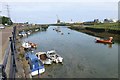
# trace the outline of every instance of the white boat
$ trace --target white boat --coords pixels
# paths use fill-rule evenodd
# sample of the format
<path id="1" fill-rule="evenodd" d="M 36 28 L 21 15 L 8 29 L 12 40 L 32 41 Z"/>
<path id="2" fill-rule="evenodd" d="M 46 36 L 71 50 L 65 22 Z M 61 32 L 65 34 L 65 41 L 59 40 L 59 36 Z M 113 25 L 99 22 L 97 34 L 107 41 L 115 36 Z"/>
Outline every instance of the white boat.
<path id="1" fill-rule="evenodd" d="M 30 35 L 32 33 L 29 31 L 27 31 L 27 35 Z"/>
<path id="2" fill-rule="evenodd" d="M 40 30 L 39 29 L 35 29 L 36 32 Z"/>
<path id="3" fill-rule="evenodd" d="M 38 58 L 39 59 L 41 60 L 43 64 L 48 64 L 48 65 L 52 64 L 52 60 L 49 58 L 48 57 L 46 53 L 47 52 L 39 52 L 35 54 Z"/>
<path id="4" fill-rule="evenodd" d="M 20 32 L 18 35 L 23 37 L 28 35 L 25 33 L 27 32 Z"/>
<path id="5" fill-rule="evenodd" d="M 23 42 L 22 45 L 23 48 L 27 49 L 31 48 L 31 45 L 27 42 Z"/>
<path id="6" fill-rule="evenodd" d="M 63 63 L 63 58 L 59 55 L 57 54 L 55 50 L 50 50 L 52 51 L 47 51 L 47 55 L 53 62 L 57 63 L 61 62 L 59 63 Z"/>
<path id="7" fill-rule="evenodd" d="M 33 76 L 41 74 L 45 72 L 45 68 L 42 62 L 40 62 L 42 61 L 38 59 L 36 55 L 35 57 L 35 54 L 29 53 L 27 54 L 26 55 L 26 59 L 27 59 L 30 66 L 31 74 L 31 76 Z"/>

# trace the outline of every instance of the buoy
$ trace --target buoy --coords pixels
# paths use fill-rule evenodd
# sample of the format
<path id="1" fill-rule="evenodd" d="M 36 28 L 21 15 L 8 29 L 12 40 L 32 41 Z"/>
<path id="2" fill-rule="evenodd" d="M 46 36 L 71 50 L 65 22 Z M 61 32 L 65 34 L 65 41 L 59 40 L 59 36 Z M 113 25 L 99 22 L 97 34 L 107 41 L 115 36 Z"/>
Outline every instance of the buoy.
<path id="1" fill-rule="evenodd" d="M 63 33 L 60 34 L 63 35 Z"/>

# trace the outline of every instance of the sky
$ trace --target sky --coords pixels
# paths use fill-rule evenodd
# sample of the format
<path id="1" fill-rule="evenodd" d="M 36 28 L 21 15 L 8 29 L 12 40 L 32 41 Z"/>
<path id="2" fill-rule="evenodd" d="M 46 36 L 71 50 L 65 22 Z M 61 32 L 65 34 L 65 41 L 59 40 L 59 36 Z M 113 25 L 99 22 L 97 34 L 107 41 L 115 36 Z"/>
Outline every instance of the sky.
<path id="1" fill-rule="evenodd" d="M 120 0 L 3 0 L 0 2 L 118 2 Z"/>
<path id="2" fill-rule="evenodd" d="M 119 0 L 118 7 L 118 18 L 120 21 L 120 2 Z"/>
<path id="3" fill-rule="evenodd" d="M 7 10 L 6 5 L 9 5 L 9 10 L 11 19 L 15 22 L 26 22 L 28 21 L 30 23 L 55 23 L 57 19 L 57 15 L 59 19 L 66 22 L 70 22 L 71 20 L 75 22 L 90 21 L 94 19 L 98 19 L 102 20 L 106 18 L 118 19 L 118 1 L 120 0 L 85 0 L 87 1 L 83 0 L 19 0 L 21 1 L 15 0 L 3 0 L 1 1 L 0 2 L 0 10 L 0 15 L 4 15 L 7 16 Z"/>

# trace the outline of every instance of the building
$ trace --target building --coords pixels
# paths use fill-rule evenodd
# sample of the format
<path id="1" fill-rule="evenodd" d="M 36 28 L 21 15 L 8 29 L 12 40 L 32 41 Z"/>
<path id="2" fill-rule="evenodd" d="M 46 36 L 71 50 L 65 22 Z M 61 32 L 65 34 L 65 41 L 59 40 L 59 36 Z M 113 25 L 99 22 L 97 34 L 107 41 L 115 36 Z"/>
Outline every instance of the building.
<path id="1" fill-rule="evenodd" d="M 106 19 L 108 18 L 104 19 L 104 23 L 113 23 L 117 22 L 117 20 L 111 19 Z"/>
<path id="2" fill-rule="evenodd" d="M 95 24 L 96 23 L 100 23 L 99 19 L 94 19 Z"/>

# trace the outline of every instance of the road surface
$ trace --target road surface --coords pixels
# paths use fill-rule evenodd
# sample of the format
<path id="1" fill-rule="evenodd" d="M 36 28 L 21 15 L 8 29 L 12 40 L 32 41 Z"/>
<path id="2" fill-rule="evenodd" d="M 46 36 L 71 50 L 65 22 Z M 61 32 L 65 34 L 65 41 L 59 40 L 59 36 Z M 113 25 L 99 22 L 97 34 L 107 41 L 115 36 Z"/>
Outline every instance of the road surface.
<path id="1" fill-rule="evenodd" d="M 6 48 L 8 46 L 9 38 L 10 37 L 12 33 L 12 29 L 14 29 L 12 27 L 8 27 L 4 29 L 1 29 L 0 32 L 0 65 L 3 61 L 3 59 Z"/>

